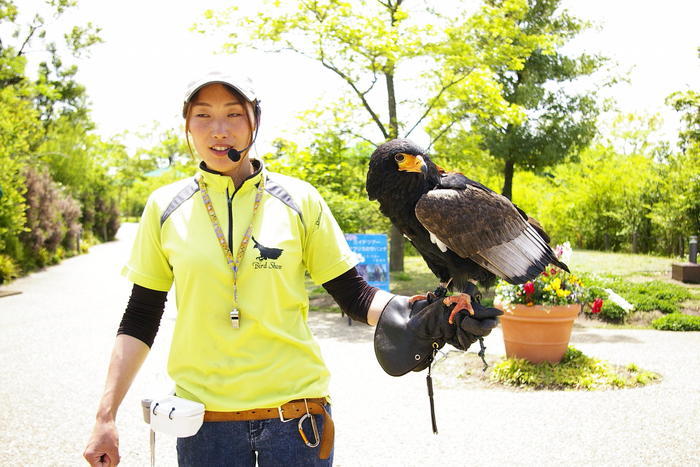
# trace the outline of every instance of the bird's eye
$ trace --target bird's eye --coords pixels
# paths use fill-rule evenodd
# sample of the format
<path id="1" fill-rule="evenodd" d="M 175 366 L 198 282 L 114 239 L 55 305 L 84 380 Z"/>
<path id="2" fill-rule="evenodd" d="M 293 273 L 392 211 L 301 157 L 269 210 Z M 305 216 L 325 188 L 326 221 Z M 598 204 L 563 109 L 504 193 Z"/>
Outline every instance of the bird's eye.
<path id="1" fill-rule="evenodd" d="M 404 154 L 396 154 L 394 158 L 395 158 L 396 162 L 400 162 L 404 161 L 405 157 Z"/>

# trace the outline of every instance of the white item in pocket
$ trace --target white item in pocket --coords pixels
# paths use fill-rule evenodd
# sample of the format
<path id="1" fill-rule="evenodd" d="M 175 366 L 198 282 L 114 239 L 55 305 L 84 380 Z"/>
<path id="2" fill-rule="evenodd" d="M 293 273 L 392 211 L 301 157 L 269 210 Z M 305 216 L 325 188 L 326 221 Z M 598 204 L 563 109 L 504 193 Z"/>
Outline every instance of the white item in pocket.
<path id="1" fill-rule="evenodd" d="M 193 436 L 199 430 L 203 423 L 205 408 L 204 404 L 172 395 L 159 400 L 152 400 L 150 407 L 150 426 L 153 431 L 163 433 L 181 438 Z"/>

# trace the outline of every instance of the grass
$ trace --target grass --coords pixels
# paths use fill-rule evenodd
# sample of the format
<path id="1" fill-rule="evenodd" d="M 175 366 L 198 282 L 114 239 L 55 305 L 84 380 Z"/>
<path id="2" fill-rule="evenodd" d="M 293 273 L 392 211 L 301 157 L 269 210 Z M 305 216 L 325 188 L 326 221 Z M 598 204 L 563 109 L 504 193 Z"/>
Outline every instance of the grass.
<path id="1" fill-rule="evenodd" d="M 578 273 L 601 276 L 608 286 L 632 302 L 636 304 L 638 309 L 629 320 L 648 328 L 656 316 L 648 312 L 658 309 L 664 313 L 679 312 L 686 314 L 700 315 L 700 284 L 685 284 L 671 279 L 671 267 L 673 263 L 686 261 L 679 258 L 664 257 L 648 255 L 575 250 L 569 263 L 571 270 Z M 669 295 L 668 299 L 658 307 L 652 297 L 644 297 L 644 294 L 654 294 L 658 296 Z M 672 295 L 678 297 L 681 301 L 674 305 Z M 646 283 L 643 288 L 630 283 Z M 621 284 L 616 287 L 615 282 Z"/>
<path id="2" fill-rule="evenodd" d="M 440 356 L 433 366 L 434 384 L 441 389 L 467 388 L 472 389 L 505 389 L 522 391 L 543 390 L 584 390 L 588 391 L 639 387 L 662 380 L 659 374 L 642 369 L 634 363 L 623 365 L 615 365 L 605 361 L 587 356 L 573 347 L 569 347 L 562 362 L 556 364 L 546 363 L 534 364 L 521 359 L 511 359 L 501 356 L 485 354 L 489 367 L 484 371 L 481 359 L 473 352 L 462 352 L 455 350 L 449 350 Z"/>
<path id="3" fill-rule="evenodd" d="M 491 374 L 491 379 L 499 383 L 524 389 L 551 390 L 584 390 L 617 389 L 642 386 L 660 379 L 660 375 L 638 368 L 636 364 L 632 363 L 624 367 L 616 366 L 602 360 L 586 356 L 579 350 L 569 347 L 561 362 L 556 364 L 546 362 L 537 364 L 520 359 L 507 359 L 495 365 Z"/>
<path id="4" fill-rule="evenodd" d="M 607 276 L 616 276 L 630 280 L 634 279 L 670 278 L 671 264 L 681 261 L 676 258 L 663 257 L 647 255 L 592 251 L 588 250 L 575 250 L 568 264 L 572 271 L 583 272 L 589 274 L 597 274 Z"/>
<path id="5" fill-rule="evenodd" d="M 657 319 L 652 322 L 652 327 L 659 330 L 682 331 L 700 331 L 700 316 L 693 316 L 677 313 L 673 313 Z"/>

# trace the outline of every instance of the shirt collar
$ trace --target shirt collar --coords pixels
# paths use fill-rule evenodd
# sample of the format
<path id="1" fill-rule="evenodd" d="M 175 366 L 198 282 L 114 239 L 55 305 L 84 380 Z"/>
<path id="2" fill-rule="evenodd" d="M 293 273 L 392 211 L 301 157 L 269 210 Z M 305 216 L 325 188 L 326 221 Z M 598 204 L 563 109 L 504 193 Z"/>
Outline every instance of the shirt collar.
<path id="1" fill-rule="evenodd" d="M 233 194 L 235 190 L 234 182 L 230 177 L 208 168 L 203 161 L 199 163 L 198 172 L 206 184 L 208 189 L 220 192 L 224 192 L 228 189 L 229 194 Z M 244 180 L 243 184 L 239 187 L 238 191 L 243 192 L 256 188 L 266 171 L 262 161 L 258 159 L 250 159 L 255 171 L 249 177 Z"/>

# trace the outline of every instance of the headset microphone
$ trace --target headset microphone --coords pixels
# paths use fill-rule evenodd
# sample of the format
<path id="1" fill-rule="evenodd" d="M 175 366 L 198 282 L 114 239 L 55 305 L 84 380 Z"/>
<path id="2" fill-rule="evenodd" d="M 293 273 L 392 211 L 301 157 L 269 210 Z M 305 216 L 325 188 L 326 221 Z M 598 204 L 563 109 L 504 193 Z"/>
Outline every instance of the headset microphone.
<path id="1" fill-rule="evenodd" d="M 252 147 L 255 142 L 257 138 L 260 121 L 260 111 L 259 102 L 254 100 L 255 108 L 255 128 L 252 139 L 249 145 L 239 151 L 232 147 L 228 150 L 227 155 L 230 160 L 235 163 L 239 161 L 242 157 L 242 153 Z"/>
<path id="2" fill-rule="evenodd" d="M 239 151 L 233 148 L 232 148 L 228 151 L 227 155 L 230 160 L 234 162 L 238 162 L 241 158 L 241 151 Z"/>

